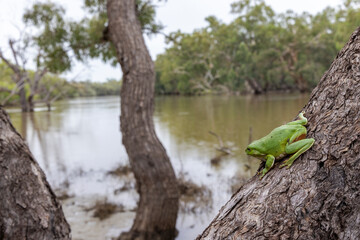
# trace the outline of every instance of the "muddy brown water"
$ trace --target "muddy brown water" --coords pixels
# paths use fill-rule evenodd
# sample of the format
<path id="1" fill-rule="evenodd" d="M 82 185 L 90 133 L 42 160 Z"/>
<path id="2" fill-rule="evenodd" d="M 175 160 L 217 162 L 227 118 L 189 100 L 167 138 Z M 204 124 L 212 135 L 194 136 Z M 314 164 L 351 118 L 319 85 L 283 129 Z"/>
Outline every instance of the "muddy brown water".
<path id="1" fill-rule="evenodd" d="M 66 194 L 72 197 L 63 201 L 64 212 L 71 225 L 74 239 L 109 239 L 130 228 L 138 199 L 132 175 L 117 176 L 107 172 L 115 170 L 119 165 L 126 165 L 128 161 L 125 149 L 121 144 L 121 134 L 119 130 L 120 101 L 118 97 L 98 97 L 75 99 L 58 102 L 54 105 L 52 112 L 47 112 L 45 108 L 37 108 L 33 114 L 19 112 L 19 109 L 7 109 L 15 127 L 28 143 L 33 154 L 45 172 L 49 182 L 58 194 Z M 308 100 L 308 95 L 290 94 L 250 97 L 252 96 L 203 96 L 191 97 L 171 96 L 157 97 L 154 118 L 156 131 L 166 149 L 178 177 L 204 187 L 205 193 L 193 198 L 188 196 L 182 200 L 177 222 L 179 233 L 177 239 L 193 239 L 205 228 L 236 189 L 256 172 L 259 162 L 246 156 L 244 151 L 249 141 L 249 130 L 253 140 L 262 137 L 274 128 L 293 119 Z M 90 212 L 86 212 L 98 199 L 121 205 L 125 208 L 125 212 L 117 212 L 111 217 L 103 221 L 93 218 Z M 230 149 L 231 154 L 223 157 L 217 149 L 220 145 L 219 136 L 224 146 Z M 210 134 L 210 130 L 217 135 Z"/>

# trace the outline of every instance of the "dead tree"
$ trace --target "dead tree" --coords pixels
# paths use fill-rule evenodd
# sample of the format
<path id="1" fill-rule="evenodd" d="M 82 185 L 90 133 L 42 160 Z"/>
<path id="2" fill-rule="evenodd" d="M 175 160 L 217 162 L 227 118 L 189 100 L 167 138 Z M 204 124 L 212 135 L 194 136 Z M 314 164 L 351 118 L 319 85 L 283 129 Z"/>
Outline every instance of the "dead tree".
<path id="1" fill-rule="evenodd" d="M 1 196 L 0 201 L 0 239 L 8 240 L 13 239 L 45 240 L 52 239 L 71 239 L 70 232 L 70 228 L 65 218 L 60 204 L 48 183 L 44 174 L 22 138 L 16 131 L 10 122 L 9 118 L 4 110 L 0 107 L 0 192 Z"/>
<path id="2" fill-rule="evenodd" d="M 8 42 L 12 55 L 13 61 L 7 58 L 0 49 L 0 59 L 14 72 L 12 77 L 13 81 L 16 85 L 9 97 L 9 98 L 16 92 L 19 94 L 21 107 L 23 112 L 33 112 L 35 107 L 34 100 L 35 95 L 38 93 L 39 88 L 39 84 L 41 80 L 47 72 L 49 70 L 45 67 L 39 67 L 35 72 L 33 77 L 31 78 L 27 69 L 26 68 L 27 60 L 26 51 L 29 46 L 26 40 L 22 46 L 20 40 L 16 41 L 11 39 Z M 29 96 L 26 98 L 25 84 L 29 84 Z"/>
<path id="3" fill-rule="evenodd" d="M 29 111 L 32 112 L 33 112 L 35 108 L 35 104 L 34 99 L 35 95 L 39 93 L 39 87 L 41 79 L 43 78 L 48 71 L 46 67 L 38 69 L 37 70 L 35 73 L 33 78 L 27 78 L 30 88 L 30 93 L 28 97 L 28 101 Z"/>
<path id="4" fill-rule="evenodd" d="M 179 191 L 174 171 L 165 150 L 155 132 L 153 120 L 155 75 L 154 64 L 146 47 L 143 37 L 140 23 L 136 13 L 136 0 L 107 0 L 107 11 L 109 22 L 109 36 L 116 49 L 117 57 L 123 71 L 123 82 L 121 92 L 121 124 L 122 140 L 128 154 L 131 167 L 134 173 L 140 198 L 134 223 L 130 231 L 121 235 L 120 239 L 149 239 L 153 240 L 160 239 L 174 239 L 179 197 Z"/>
<path id="5" fill-rule="evenodd" d="M 11 50 L 13 58 L 15 63 L 12 63 L 9 59 L 5 57 L 4 53 L 0 50 L 0 57 L 2 60 L 13 72 L 12 80 L 16 85 L 12 91 L 10 95 L 16 93 L 18 93 L 20 100 L 21 107 L 23 112 L 27 112 L 28 111 L 28 107 L 27 103 L 26 96 L 25 88 L 24 88 L 27 77 L 27 73 L 22 67 L 20 64 L 18 57 L 17 51 L 15 49 L 13 40 L 9 40 L 9 46 Z M 25 64 L 25 62 L 22 63 Z"/>
<path id="6" fill-rule="evenodd" d="M 53 84 L 49 86 L 42 85 L 44 86 L 39 87 L 39 95 L 41 95 L 42 99 L 33 103 L 45 103 L 49 112 L 51 111 L 51 105 L 60 98 L 64 95 L 65 95 L 67 90 L 65 87 L 65 82 L 61 82 Z M 56 94 L 54 94 L 55 90 L 56 90 L 60 91 Z"/>
<path id="7" fill-rule="evenodd" d="M 360 45 L 360 27 L 351 36 L 349 41 L 339 53 L 312 93 L 309 102 L 303 109 L 309 121 L 307 129 L 309 137 L 316 139 L 313 147 L 296 160 L 290 169 L 278 169 L 279 163 L 261 180 L 256 175 L 239 189 L 222 208 L 219 213 L 198 239 L 360 239 L 360 230 L 359 226 L 360 212 L 359 196 L 360 191 Z"/>

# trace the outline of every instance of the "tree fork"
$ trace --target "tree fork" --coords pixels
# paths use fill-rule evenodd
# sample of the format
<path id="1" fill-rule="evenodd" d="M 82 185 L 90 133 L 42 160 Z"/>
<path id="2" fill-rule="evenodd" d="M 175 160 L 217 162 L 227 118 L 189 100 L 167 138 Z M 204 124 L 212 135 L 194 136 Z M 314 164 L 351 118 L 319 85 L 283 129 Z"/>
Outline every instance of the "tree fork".
<path id="1" fill-rule="evenodd" d="M 119 239 L 175 239 L 175 229 L 178 207 L 179 193 L 175 174 L 165 150 L 156 135 L 153 122 L 155 73 L 154 65 L 145 44 L 142 34 L 140 23 L 136 15 L 135 0 L 107 0 L 107 10 L 109 22 L 108 34 L 117 51 L 117 57 L 123 71 L 123 83 L 121 91 L 121 122 L 122 140 L 128 154 L 131 167 L 136 179 L 140 199 L 135 219 L 130 232 L 121 235 Z"/>
<path id="2" fill-rule="evenodd" d="M 279 163 L 260 181 L 256 175 L 239 189 L 222 208 L 217 216 L 197 239 L 360 239 L 360 230 L 359 226 L 360 212 L 359 196 L 360 192 L 360 51 L 360 27 L 351 36 L 349 41 L 339 53 L 312 93 L 309 102 L 303 109 L 308 120 L 308 136 L 315 139 L 314 146 L 305 153 L 288 169 L 278 169 Z"/>
<path id="3" fill-rule="evenodd" d="M 61 206 L 46 179 L 45 175 L 32 155 L 25 142 L 22 138 L 16 131 L 10 122 L 9 118 L 5 111 L 0 107 L 0 192 L 1 196 L 0 201 L 0 239 L 21 239 L 38 240 L 57 239 L 66 240 L 71 239 L 70 228 L 64 216 Z"/>

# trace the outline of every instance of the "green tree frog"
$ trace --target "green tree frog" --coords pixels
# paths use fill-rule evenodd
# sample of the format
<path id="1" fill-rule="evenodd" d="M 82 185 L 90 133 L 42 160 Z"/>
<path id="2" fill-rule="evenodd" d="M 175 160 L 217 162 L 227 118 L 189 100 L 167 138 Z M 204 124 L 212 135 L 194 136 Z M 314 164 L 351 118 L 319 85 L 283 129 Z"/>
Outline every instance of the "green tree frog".
<path id="1" fill-rule="evenodd" d="M 293 154 L 288 160 L 284 161 L 280 168 L 287 166 L 288 169 L 298 157 L 312 146 L 315 140 L 312 138 L 306 139 L 307 129 L 303 126 L 307 124 L 307 120 L 304 116 L 302 111 L 299 115 L 299 120 L 293 121 L 281 126 L 274 129 L 266 136 L 249 144 L 245 151 L 249 155 L 257 158 L 265 162 L 265 166 L 260 177 L 260 180 L 273 166 L 275 161 L 283 158 L 288 155 Z"/>

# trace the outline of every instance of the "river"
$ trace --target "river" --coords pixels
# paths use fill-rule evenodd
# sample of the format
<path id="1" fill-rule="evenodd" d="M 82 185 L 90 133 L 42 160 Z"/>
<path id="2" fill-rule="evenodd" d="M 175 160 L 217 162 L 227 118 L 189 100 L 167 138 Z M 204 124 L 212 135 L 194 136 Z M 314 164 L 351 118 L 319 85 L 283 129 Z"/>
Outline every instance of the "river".
<path id="1" fill-rule="evenodd" d="M 109 239 L 130 228 L 133 220 L 138 195 L 134 189 L 135 184 L 132 174 L 120 177 L 108 173 L 119 166 L 128 164 L 128 158 L 125 150 L 121 143 L 121 134 L 119 128 L 120 102 L 119 97 L 103 97 L 99 98 L 84 98 L 55 102 L 52 112 L 47 112 L 45 108 L 37 108 L 35 113 L 22 113 L 17 109 L 7 109 L 15 127 L 26 140 L 33 154 L 44 171 L 51 186 L 59 194 L 65 194 L 71 197 L 63 200 L 63 209 L 72 228 L 73 240 L 88 239 Z M 192 97 L 172 96 L 156 97 L 155 102 L 154 122 L 157 134 L 165 147 L 178 177 L 203 187 L 206 191 L 193 199 L 182 199 L 177 225 L 179 232 L 177 239 L 193 239 L 206 227 L 215 216 L 220 208 L 240 185 L 256 173 L 259 162 L 246 156 L 244 150 L 251 139 L 255 140 L 265 135 L 274 128 L 291 120 L 295 117 L 308 100 L 308 95 L 290 94 L 281 95 L 247 96 L 196 96 Z M 91 206 L 97 201 L 105 201 L 122 206 L 124 211 L 118 212 L 109 218 L 101 221 L 92 216 Z M 216 149 L 222 146 L 229 148 L 231 154 L 224 156 Z"/>

